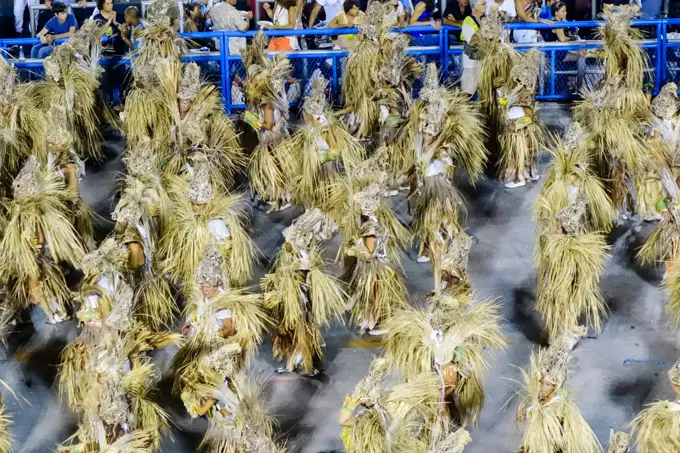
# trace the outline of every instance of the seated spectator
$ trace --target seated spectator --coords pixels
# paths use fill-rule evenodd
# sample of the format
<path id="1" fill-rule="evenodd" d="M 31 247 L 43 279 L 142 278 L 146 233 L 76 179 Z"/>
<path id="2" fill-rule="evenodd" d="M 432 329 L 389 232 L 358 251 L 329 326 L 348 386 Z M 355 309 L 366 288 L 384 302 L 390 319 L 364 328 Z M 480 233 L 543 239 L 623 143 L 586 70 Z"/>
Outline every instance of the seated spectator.
<path id="1" fill-rule="evenodd" d="M 237 31 L 246 32 L 249 28 L 249 23 L 253 13 L 236 10 L 236 5 L 238 0 L 227 0 L 217 4 L 212 8 L 211 13 L 214 31 Z M 230 37 L 228 40 L 228 49 L 230 54 L 239 55 L 246 47 L 246 37 L 238 38 Z"/>
<path id="2" fill-rule="evenodd" d="M 195 33 L 205 31 L 205 19 L 203 15 L 201 4 L 197 2 L 192 2 L 187 5 L 185 9 L 184 32 L 191 33 Z"/>
<path id="3" fill-rule="evenodd" d="M 290 30 L 295 29 L 297 20 L 296 7 L 296 0 L 276 0 L 274 10 L 272 10 L 270 5 L 266 2 L 263 6 L 265 12 L 274 24 L 270 26 L 262 26 L 265 28 L 280 30 Z M 287 51 L 299 49 L 299 44 L 296 36 L 285 36 L 283 37 L 273 37 L 270 41 L 268 48 L 271 51 Z"/>
<path id="4" fill-rule="evenodd" d="M 327 26 L 330 28 L 352 28 L 363 22 L 365 18 L 365 14 L 359 9 L 359 0 L 345 0 L 343 4 L 343 11 L 334 17 Z M 333 41 L 334 48 L 339 49 L 351 49 L 354 45 L 356 41 L 356 35 L 338 35 Z"/>
<path id="5" fill-rule="evenodd" d="M 123 42 L 120 30 L 120 25 L 121 25 L 117 19 L 117 14 L 113 9 L 114 0 L 97 0 L 97 7 L 99 12 L 92 19 L 105 26 L 106 29 L 102 38 L 102 42 L 106 47 L 106 49 L 109 53 L 122 54 L 124 50 L 124 42 Z"/>
<path id="6" fill-rule="evenodd" d="M 141 12 L 137 7 L 131 6 L 126 9 L 124 15 L 125 23 L 120 26 L 121 36 L 127 47 L 132 51 L 136 53 L 139 47 L 138 36 L 144 27 L 141 21 Z"/>
<path id="7" fill-rule="evenodd" d="M 555 41 L 566 42 L 578 39 L 578 36 L 573 29 L 569 28 L 565 29 L 560 28 L 558 29 L 552 29 L 547 32 L 546 41 Z M 565 3 L 560 0 L 552 5 L 552 15 L 554 22 L 562 22 L 567 20 L 567 7 Z"/>
<path id="8" fill-rule="evenodd" d="M 204 29 L 208 28 L 213 24 L 209 18 L 211 17 L 210 13 L 213 6 L 215 2 L 212 0 L 197 0 L 201 10 L 201 14 L 203 18 Z"/>
<path id="9" fill-rule="evenodd" d="M 45 26 L 38 34 L 41 44 L 33 47 L 31 51 L 31 57 L 37 59 L 43 59 L 50 55 L 54 49 L 53 44 L 55 40 L 66 38 L 70 37 L 76 30 L 77 24 L 75 17 L 71 14 L 67 13 L 66 4 L 59 2 L 52 4 L 52 10 L 55 16 L 47 22 Z"/>
<path id="10" fill-rule="evenodd" d="M 438 19 L 439 15 L 434 0 L 419 0 L 414 7 L 413 13 L 409 21 L 409 25 L 431 26 L 436 30 L 440 30 L 440 22 Z M 437 46 L 439 43 L 439 36 L 435 33 L 413 33 L 414 43 L 417 46 Z"/>

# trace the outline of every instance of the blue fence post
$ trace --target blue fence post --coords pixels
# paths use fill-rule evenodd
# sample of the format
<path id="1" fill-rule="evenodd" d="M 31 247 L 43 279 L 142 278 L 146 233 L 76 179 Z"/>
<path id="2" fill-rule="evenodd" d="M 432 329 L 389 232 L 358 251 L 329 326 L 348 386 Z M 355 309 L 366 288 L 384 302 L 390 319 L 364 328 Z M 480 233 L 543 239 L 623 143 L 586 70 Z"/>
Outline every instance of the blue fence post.
<path id="1" fill-rule="evenodd" d="M 656 55 L 655 78 L 654 89 L 653 94 L 657 95 L 660 90 L 662 71 L 662 60 L 661 53 L 663 45 L 662 43 L 665 37 L 662 33 L 662 25 L 657 22 L 656 27 L 656 38 L 657 42 L 656 49 Z"/>
<path id="2" fill-rule="evenodd" d="M 222 93 L 224 105 L 228 113 L 231 114 L 231 91 L 230 68 L 230 64 L 228 46 L 228 38 L 225 38 L 224 31 L 220 37 L 221 74 L 222 88 Z"/>
<path id="3" fill-rule="evenodd" d="M 556 51 L 554 48 L 550 53 L 551 68 L 550 73 L 550 95 L 553 96 L 556 94 L 555 92 L 556 80 L 555 82 L 556 76 L 556 59 L 555 55 Z"/>
<path id="4" fill-rule="evenodd" d="M 660 48 L 660 52 L 659 65 L 661 72 L 659 80 L 663 83 L 667 80 L 667 57 L 668 53 L 667 40 L 667 19 L 662 19 L 662 22 L 660 26 L 661 32 L 657 37 L 658 45 Z"/>
<path id="5" fill-rule="evenodd" d="M 332 90 L 333 98 L 337 99 L 339 98 L 338 93 L 338 70 L 339 58 L 337 57 L 333 57 L 332 72 L 332 86 L 331 84 Z"/>

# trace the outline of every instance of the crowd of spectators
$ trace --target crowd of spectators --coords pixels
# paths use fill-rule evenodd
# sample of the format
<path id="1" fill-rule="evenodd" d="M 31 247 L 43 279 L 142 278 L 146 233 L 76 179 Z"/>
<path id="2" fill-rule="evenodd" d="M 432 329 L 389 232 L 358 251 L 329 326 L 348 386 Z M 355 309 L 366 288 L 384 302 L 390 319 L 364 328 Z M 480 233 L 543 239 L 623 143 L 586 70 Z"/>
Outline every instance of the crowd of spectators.
<path id="1" fill-rule="evenodd" d="M 256 0 L 194 0 L 184 6 L 183 28 L 186 32 L 221 31 L 244 31 L 257 28 L 281 30 L 300 28 L 335 28 L 354 27 L 363 21 L 367 0 L 276 0 L 271 3 L 262 3 Z M 451 32 L 451 38 L 467 42 L 479 27 L 480 17 L 474 11 L 488 12 L 494 2 L 509 21 L 550 24 L 567 21 L 569 12 L 581 5 L 581 0 L 373 0 L 393 5 L 394 26 L 420 25 L 430 26 L 434 33 L 443 24 L 458 27 L 460 31 Z M 140 3 L 111 0 L 97 0 L 95 8 L 87 5 L 84 0 L 39 0 L 45 4 L 36 21 L 36 35 L 41 41 L 31 51 L 31 58 L 46 58 L 60 39 L 69 37 L 85 19 L 89 18 L 106 25 L 104 41 L 108 53 L 121 54 L 135 50 L 137 44 L 136 35 L 143 27 Z M 351 49 L 357 37 L 350 35 L 329 36 L 309 36 L 305 38 L 294 36 L 275 37 L 270 40 L 269 50 L 294 50 L 302 48 L 311 49 L 322 47 Z M 577 28 L 566 27 L 547 30 L 514 30 L 511 39 L 519 43 L 530 43 L 540 41 L 566 41 L 579 39 Z M 27 34 L 25 15 L 27 6 L 36 0 L 14 0 L 15 30 L 19 36 Z M 438 46 L 438 34 L 422 32 L 413 34 L 415 46 Z M 642 0 L 643 11 L 647 16 L 659 15 L 663 0 Z M 245 38 L 229 38 L 229 53 L 239 53 L 245 46 Z M 193 42 L 193 46 L 205 50 L 216 50 L 215 40 L 206 39 Z M 631 0 L 604 0 L 605 3 L 626 4 Z M 256 8 L 260 8 L 260 21 L 255 24 Z"/>

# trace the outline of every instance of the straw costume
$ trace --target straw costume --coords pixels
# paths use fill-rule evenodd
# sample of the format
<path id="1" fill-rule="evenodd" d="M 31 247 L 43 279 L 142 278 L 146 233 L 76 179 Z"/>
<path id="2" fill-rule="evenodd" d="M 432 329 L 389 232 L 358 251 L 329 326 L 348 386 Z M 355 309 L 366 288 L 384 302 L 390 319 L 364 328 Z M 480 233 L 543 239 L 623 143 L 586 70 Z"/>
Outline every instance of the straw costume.
<path id="1" fill-rule="evenodd" d="M 378 216 L 382 202 L 382 194 L 385 184 L 375 183 L 352 196 L 352 201 L 360 210 L 359 218 L 355 217 L 356 226 L 345 254 L 353 260 L 346 260 L 346 273 L 349 277 L 349 288 L 351 320 L 354 325 L 358 325 L 362 331 L 367 330 L 370 334 L 377 335 L 384 333 L 378 326 L 406 304 L 406 289 L 402 278 L 398 271 L 400 267 L 397 252 L 389 253 L 389 242 L 395 240 L 388 225 L 383 224 Z M 349 231 L 345 229 L 345 236 Z"/>
<path id="2" fill-rule="evenodd" d="M 502 129 L 503 117 L 503 108 L 498 99 L 498 89 L 506 84 L 509 79 L 515 53 L 512 47 L 503 41 L 504 31 L 500 14 L 498 10 L 498 6 L 492 3 L 490 11 L 482 19 L 479 33 L 474 34 L 471 45 L 479 63 L 479 71 L 478 92 L 481 109 L 486 116 L 489 142 L 489 148 L 495 151 L 501 148 L 497 138 Z"/>
<path id="3" fill-rule="evenodd" d="M 228 193 L 212 185 L 210 179 L 210 164 L 202 154 L 196 153 L 193 157 L 193 166 L 189 175 L 189 183 L 177 177 L 172 182 L 170 192 L 173 202 L 173 207 L 158 251 L 164 260 L 166 270 L 176 282 L 191 282 L 201 258 L 210 244 L 216 243 L 225 261 L 225 276 L 224 281 L 226 285 L 239 287 L 245 284 L 252 274 L 252 268 L 255 255 L 254 245 L 247 233 L 241 195 Z"/>
<path id="4" fill-rule="evenodd" d="M 0 395 L 0 453 L 10 453 L 13 451 L 12 446 L 12 441 L 13 439 L 10 433 L 9 426 L 12 422 L 10 417 L 6 414 L 5 410 L 4 401 Z"/>
<path id="5" fill-rule="evenodd" d="M 33 84 L 32 97 L 40 101 L 39 107 L 45 112 L 55 105 L 63 110 L 72 137 L 74 150 L 77 155 L 83 157 L 101 158 L 101 131 L 107 124 L 117 127 L 117 121 L 99 96 L 100 83 L 98 78 L 101 70 L 99 63 L 101 52 L 101 38 L 105 27 L 94 21 L 86 21 L 67 42 L 55 47 L 54 52 L 44 60 L 45 80 Z"/>
<path id="6" fill-rule="evenodd" d="M 161 154 L 161 166 L 166 174 L 173 175 L 186 172 L 186 167 L 192 163 L 191 156 L 196 153 L 202 153 L 210 163 L 212 184 L 221 185 L 226 188 L 230 187 L 237 172 L 244 167 L 246 162 L 239 144 L 234 126 L 228 116 L 224 113 L 220 94 L 214 85 L 200 82 L 200 67 L 195 63 L 182 64 L 178 61 L 166 61 L 156 63 L 156 69 L 164 104 L 165 114 L 171 117 L 166 121 L 170 126 L 166 143 L 160 136 L 155 144 L 155 149 L 164 150 Z"/>
<path id="7" fill-rule="evenodd" d="M 636 5 L 623 8 L 610 5 L 604 7 L 603 14 L 605 20 L 597 31 L 597 39 L 603 40 L 603 55 L 605 71 L 605 81 L 614 78 L 622 78 L 623 86 L 619 101 L 628 108 L 634 110 L 646 110 L 647 100 L 642 90 L 645 76 L 645 71 L 648 67 L 647 54 L 638 41 L 643 40 L 643 33 L 638 29 L 631 27 L 631 20 L 637 18 L 640 14 L 640 7 Z"/>
<path id="8" fill-rule="evenodd" d="M 124 120 L 124 131 L 128 141 L 135 142 L 144 136 L 150 137 L 153 143 L 165 143 L 169 140 L 172 117 L 166 108 L 166 100 L 161 89 L 158 74 L 159 66 L 164 62 L 179 63 L 185 48 L 184 40 L 177 36 L 175 26 L 180 19 L 180 12 L 174 0 L 154 0 L 148 5 L 144 28 L 138 34 L 138 40 L 141 44 L 137 52 L 131 56 L 132 72 L 134 85 L 126 97 L 125 110 L 121 115 Z"/>
<path id="9" fill-rule="evenodd" d="M 411 56 L 406 55 L 405 51 L 410 42 L 410 36 L 406 34 L 399 34 L 392 38 L 389 34 L 385 33 L 379 36 L 380 59 L 382 64 L 378 72 L 372 74 L 373 84 L 375 91 L 374 98 L 378 108 L 379 143 L 392 144 L 396 139 L 401 127 L 408 118 L 410 108 L 413 102 L 412 95 L 413 84 L 418 78 L 422 71 L 422 66 Z"/>
<path id="10" fill-rule="evenodd" d="M 346 297 L 339 284 L 333 277 L 328 275 L 323 262 L 322 251 L 315 239 L 315 233 L 322 229 L 327 220 L 322 212 L 317 209 L 308 211 L 297 219 L 283 233 L 285 242 L 276 259 L 273 272 L 264 277 L 261 284 L 265 299 L 265 305 L 270 312 L 277 330 L 273 341 L 274 357 L 286 360 L 285 371 L 292 372 L 298 367 L 307 375 L 317 375 L 325 344 L 321 330 L 322 326 L 327 326 L 334 320 L 342 320 L 346 304 Z"/>
<path id="11" fill-rule="evenodd" d="M 579 124 L 573 123 L 563 141 L 557 141 L 547 179 L 534 205 L 534 215 L 539 236 L 535 256 L 539 276 L 536 308 L 544 318 L 549 339 L 554 339 L 567 331 L 578 328 L 580 317 L 585 316 L 586 326 L 600 332 L 600 318 L 605 312 L 605 302 L 599 287 L 599 281 L 607 255 L 608 248 L 605 235 L 609 231 L 614 214 L 614 210 L 601 182 L 592 170 L 583 142 L 583 136 Z"/>
<path id="12" fill-rule="evenodd" d="M 364 149 L 347 131 L 345 126 L 339 121 L 326 100 L 325 89 L 328 82 L 322 77 L 317 77 L 312 82 L 312 91 L 305 100 L 302 109 L 302 115 L 304 119 L 304 126 L 279 146 L 275 151 L 276 155 L 285 156 L 281 163 L 286 175 L 285 179 L 291 181 L 292 199 L 296 204 L 309 208 L 317 207 L 328 211 L 333 194 L 345 172 L 350 173 L 364 160 Z"/>
<path id="13" fill-rule="evenodd" d="M 377 358 L 372 361 L 368 374 L 358 383 L 352 394 L 346 396 L 341 412 L 339 423 L 344 426 L 341 437 L 347 453 L 357 453 L 374 452 L 378 453 L 399 452 L 417 452 L 427 453 L 430 440 L 430 430 L 438 415 L 439 381 L 436 376 L 430 373 L 414 377 L 410 382 L 397 385 L 388 390 L 383 388 L 388 365 L 385 359 Z"/>
<path id="14" fill-rule="evenodd" d="M 3 278 L 7 283 L 9 300 L 17 312 L 32 304 L 38 304 L 43 308 L 50 323 L 56 323 L 67 319 L 67 308 L 70 303 L 70 292 L 67 287 L 59 263 L 65 263 L 77 269 L 84 253 L 81 241 L 71 222 L 64 197 L 64 184 L 57 173 L 31 157 L 26 162 L 12 184 L 14 199 L 9 202 L 4 232 L 0 247 L 4 259 L 1 267 Z"/>
<path id="15" fill-rule="evenodd" d="M 38 153 L 43 148 L 47 126 L 46 118 L 41 114 L 37 104 L 37 100 L 30 97 L 29 85 L 19 84 L 17 72 L 14 67 L 10 65 L 4 57 L 0 54 L 0 164 L 12 177 L 19 170 L 22 163 L 29 155 Z"/>
<path id="16" fill-rule="evenodd" d="M 680 450 L 680 439 L 677 434 L 680 426 L 680 361 L 675 363 L 673 367 L 668 373 L 675 396 L 675 401 L 660 401 L 648 405 L 632 422 L 633 430 L 633 435 L 636 439 L 638 453 L 644 453 L 671 452 Z"/>
<path id="17" fill-rule="evenodd" d="M 501 178 L 506 181 L 506 187 L 511 188 L 525 186 L 527 181 L 535 181 L 539 179 L 536 158 L 542 144 L 544 132 L 535 114 L 536 104 L 535 99 L 537 84 L 537 78 L 541 67 L 542 55 L 539 51 L 533 49 L 527 52 L 515 54 L 512 68 L 508 79 L 504 85 L 497 89 L 498 102 L 501 106 L 501 133 L 500 137 L 501 155 L 500 167 L 501 171 Z"/>
<path id="18" fill-rule="evenodd" d="M 365 20 L 358 25 L 362 39 L 352 48 L 347 59 L 342 86 L 342 94 L 344 99 L 345 107 L 339 114 L 344 116 L 350 133 L 359 139 L 368 139 L 377 130 L 380 112 L 374 97 L 375 91 L 374 78 L 379 72 L 383 64 L 381 54 L 380 43 L 386 33 L 385 16 L 391 6 L 375 1 L 369 4 L 365 16 Z"/>
<path id="19" fill-rule="evenodd" d="M 451 418 L 456 424 L 475 423 L 484 401 L 483 380 L 489 367 L 484 355 L 484 350 L 501 349 L 506 345 L 500 326 L 501 318 L 497 304 L 487 301 L 474 301 L 463 267 L 468 255 L 460 253 L 466 247 L 456 247 L 448 252 L 441 267 L 442 282 L 431 297 L 427 308 L 404 307 L 385 322 L 384 327 L 388 332 L 384 341 L 386 359 L 390 365 L 403 373 L 404 378 L 408 381 L 420 374 L 429 373 L 436 375 L 440 382 L 440 414 L 447 419 Z"/>
<path id="20" fill-rule="evenodd" d="M 257 345 L 261 343 L 263 332 L 269 324 L 269 318 L 265 315 L 260 295 L 250 294 L 242 289 L 230 288 L 225 262 L 217 244 L 213 243 L 206 248 L 196 269 L 191 281 L 185 282 L 184 291 L 187 302 L 185 310 L 185 322 L 182 332 L 188 338 L 173 360 L 175 370 L 179 376 L 203 355 L 218 349 L 227 343 L 237 343 L 242 351 L 240 365 L 255 352 Z"/>
<path id="21" fill-rule="evenodd" d="M 276 154 L 277 147 L 289 136 L 289 107 L 285 87 L 285 83 L 291 69 L 291 63 L 279 53 L 269 60 L 265 53 L 266 37 L 259 32 L 243 53 L 243 63 L 247 70 L 246 93 L 246 108 L 245 120 L 258 134 L 258 144 L 250 158 L 249 171 L 251 188 L 262 200 L 271 204 L 274 211 L 290 207 L 292 184 L 286 178 L 283 169 L 283 159 L 287 157 Z"/>
<path id="22" fill-rule="evenodd" d="M 487 157 L 487 152 L 484 145 L 484 130 L 480 115 L 464 92 L 451 90 L 439 85 L 436 65 L 430 64 L 427 69 L 424 86 L 412 110 L 406 127 L 408 139 L 400 152 L 405 154 L 405 166 L 410 167 L 411 189 L 409 204 L 413 218 L 413 233 L 420 243 L 420 261 L 429 258 L 440 259 L 446 251 L 449 241 L 463 230 L 458 221 L 463 201 L 453 182 L 453 172 L 457 166 L 465 169 L 471 182 L 477 180 L 483 172 Z"/>
<path id="23" fill-rule="evenodd" d="M 547 349 L 532 353 L 530 370 L 523 373 L 525 388 L 523 398 L 517 413 L 517 421 L 528 423 L 518 453 L 560 453 L 570 451 L 582 453 L 600 453 L 602 449 L 596 437 L 572 400 L 566 388 L 566 383 L 570 353 L 578 340 L 575 334 L 561 336 Z"/>
<path id="24" fill-rule="evenodd" d="M 630 449 L 629 447 L 630 441 L 628 434 L 622 432 L 618 432 L 614 433 L 613 430 L 610 430 L 610 445 L 607 453 L 629 453 Z"/>
<path id="25" fill-rule="evenodd" d="M 586 139 L 596 172 L 605 183 L 607 190 L 614 206 L 621 217 L 626 218 L 632 213 L 633 201 L 629 186 L 632 182 L 633 176 L 643 170 L 647 158 L 644 143 L 646 136 L 645 130 L 649 115 L 640 115 L 621 102 L 625 94 L 621 79 L 615 77 L 602 82 L 596 89 L 584 92 L 584 100 L 578 102 L 574 110 L 574 119 L 583 127 L 587 134 Z"/>

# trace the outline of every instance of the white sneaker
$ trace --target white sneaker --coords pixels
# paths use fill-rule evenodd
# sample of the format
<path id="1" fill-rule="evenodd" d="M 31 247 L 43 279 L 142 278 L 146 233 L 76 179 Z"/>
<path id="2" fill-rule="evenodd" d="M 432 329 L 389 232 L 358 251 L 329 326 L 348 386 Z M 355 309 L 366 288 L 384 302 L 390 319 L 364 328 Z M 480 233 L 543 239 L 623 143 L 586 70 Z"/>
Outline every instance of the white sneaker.
<path id="1" fill-rule="evenodd" d="M 523 187 L 526 185 L 526 181 L 524 180 L 517 182 L 512 181 L 504 184 L 505 187 L 511 189 L 516 188 Z"/>
<path id="2" fill-rule="evenodd" d="M 369 331 L 368 334 L 372 336 L 382 336 L 388 333 L 390 331 L 387 329 L 383 329 L 381 330 L 375 329 Z"/>
<path id="3" fill-rule="evenodd" d="M 278 207 L 277 211 L 283 211 L 291 207 L 293 205 L 289 202 L 287 202 L 279 208 Z"/>
<path id="4" fill-rule="evenodd" d="M 425 263 L 430 262 L 430 257 L 428 256 L 419 256 L 416 261 L 419 263 Z"/>
<path id="5" fill-rule="evenodd" d="M 532 181 L 536 181 L 540 180 L 540 174 L 539 174 L 537 169 L 536 168 L 532 168 L 530 172 L 530 178 Z"/>

